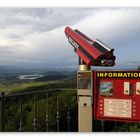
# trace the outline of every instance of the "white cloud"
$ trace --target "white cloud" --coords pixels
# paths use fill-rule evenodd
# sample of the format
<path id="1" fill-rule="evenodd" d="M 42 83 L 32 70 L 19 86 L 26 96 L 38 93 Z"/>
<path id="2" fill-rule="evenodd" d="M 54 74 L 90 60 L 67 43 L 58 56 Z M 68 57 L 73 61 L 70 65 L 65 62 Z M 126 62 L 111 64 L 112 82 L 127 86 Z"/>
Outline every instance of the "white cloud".
<path id="1" fill-rule="evenodd" d="M 96 38 L 101 38 L 105 40 L 110 40 L 116 43 L 122 41 L 122 39 L 129 40 L 128 38 L 135 37 L 135 31 L 140 31 L 140 18 L 137 17 L 140 17 L 140 9 L 136 8 L 135 9 L 131 8 L 117 8 L 115 9 L 96 9 L 96 12 L 93 13 L 93 15 L 91 15 L 85 18 L 80 20 L 80 21 L 72 27 L 77 28 L 79 28 L 80 29 L 91 37 Z"/>
<path id="2" fill-rule="evenodd" d="M 53 60 L 51 61 L 60 60 L 57 54 L 57 57 L 55 51 L 59 52 L 59 54 L 63 52 L 63 51 L 60 46 L 64 44 L 60 42 L 62 41 L 63 43 L 63 37 L 65 38 L 63 32 L 62 33 L 60 28 L 58 32 L 57 29 L 58 28 L 66 24 L 75 22 L 87 14 L 91 10 L 79 9 L 80 10 L 75 9 L 67 8 L 69 9 L 60 8 L 56 9 L 54 8 L 42 9 L 38 8 L 34 9 L 16 9 L 18 8 L 13 9 L 1 8 L 0 15 L 1 16 L 0 27 L 1 32 L 0 33 L 0 55 L 4 58 L 0 60 L 0 63 L 4 63 L 11 64 L 18 62 L 30 62 L 35 63 L 42 62 L 46 63 L 47 60 Z M 11 59 L 7 59 L 9 55 Z M 64 12 L 67 11 L 67 14 Z M 61 52 L 58 51 L 61 50 Z M 58 33 L 61 32 L 60 34 Z M 63 36 L 62 38 L 61 35 Z M 56 50 L 55 48 L 56 45 Z"/>
<path id="3" fill-rule="evenodd" d="M 70 26 L 75 29 L 77 28 L 87 35 L 93 39 L 99 38 L 100 39 L 111 47 L 116 49 L 116 54 L 120 59 L 122 58 L 119 52 L 120 48 L 128 46 L 131 47 L 131 43 L 134 44 L 134 42 L 139 41 L 140 29 L 140 19 L 137 17 L 140 17 L 140 9 L 135 9 L 129 8 L 125 9 L 123 8 L 107 9 L 103 8 L 103 9 L 98 8 L 94 9 L 86 9 L 52 8 L 47 9 L 13 9 L 1 10 L 0 15 L 2 16 L 2 20 L 0 22 L 0 26 L 1 30 L 0 35 L 0 55 L 6 58 L 0 59 L 0 63 L 15 64 L 30 63 L 46 65 L 54 65 L 58 66 L 67 67 L 76 65 L 78 57 L 76 55 L 73 51 L 73 49 L 67 40 L 65 36 L 64 31 L 65 26 Z M 13 52 L 10 55 L 12 59 L 8 59 L 5 57 L 9 55 L 3 52 L 7 50 L 11 50 L 7 53 Z"/>

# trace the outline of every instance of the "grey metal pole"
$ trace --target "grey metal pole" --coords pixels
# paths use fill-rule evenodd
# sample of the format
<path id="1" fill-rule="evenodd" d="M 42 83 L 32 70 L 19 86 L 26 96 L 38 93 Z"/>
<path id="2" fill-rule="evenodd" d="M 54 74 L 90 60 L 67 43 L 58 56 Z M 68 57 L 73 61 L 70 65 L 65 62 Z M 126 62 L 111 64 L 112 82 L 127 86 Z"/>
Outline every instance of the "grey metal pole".
<path id="1" fill-rule="evenodd" d="M 93 97 L 92 88 L 92 72 L 89 67 L 85 64 L 81 58 L 79 58 L 79 71 L 77 73 L 77 79 L 78 85 L 77 90 L 78 90 L 77 94 L 78 100 L 78 131 L 81 132 L 92 132 L 92 124 L 93 124 L 92 120 L 93 112 L 92 107 L 93 109 L 92 104 L 92 95 Z M 83 75 L 85 74 L 86 76 L 87 74 L 91 76 L 89 79 L 89 82 L 88 80 L 85 86 L 84 83 L 83 84 L 80 78 L 82 78 L 78 76 Z M 80 87 L 81 84 L 82 86 L 82 83 L 84 88 Z M 89 83 L 89 88 L 88 86 Z M 85 78 L 84 80 L 86 80 Z"/>

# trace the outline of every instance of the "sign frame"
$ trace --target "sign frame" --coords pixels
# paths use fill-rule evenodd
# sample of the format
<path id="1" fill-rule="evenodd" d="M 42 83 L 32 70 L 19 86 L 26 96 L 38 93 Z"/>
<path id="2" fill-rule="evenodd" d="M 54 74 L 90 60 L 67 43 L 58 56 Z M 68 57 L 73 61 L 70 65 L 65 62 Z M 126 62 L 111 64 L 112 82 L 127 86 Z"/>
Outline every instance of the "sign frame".
<path id="1" fill-rule="evenodd" d="M 128 71 L 122 70 L 120 71 L 116 70 L 110 71 L 93 71 L 94 75 L 93 80 L 94 78 L 93 92 L 94 90 L 94 118 L 98 120 L 108 120 L 113 121 L 132 122 L 140 122 L 140 112 L 139 107 L 140 109 L 140 102 L 139 104 L 140 98 L 140 94 L 138 94 L 140 89 L 140 71 Z M 106 105 L 104 102 L 104 100 L 110 100 L 110 102 L 114 100 L 115 100 L 118 102 L 122 100 L 124 105 L 126 100 L 131 102 L 130 105 L 128 108 L 129 111 L 124 111 L 126 110 L 127 107 L 123 107 L 119 110 L 116 108 L 116 112 L 114 112 L 114 114 L 108 115 L 105 114 L 108 113 L 110 114 L 110 112 L 105 112 L 104 109 L 104 105 Z M 101 96 L 100 93 L 100 83 L 102 82 L 113 82 L 113 94 L 112 96 L 108 96 L 107 93 L 105 96 Z M 118 111 L 118 112 L 121 112 L 121 109 L 124 110 L 123 112 L 122 110 L 122 114 L 117 115 L 113 115 Z M 124 90 L 124 87 L 129 88 L 130 88 L 130 91 Z M 114 103 L 115 107 L 119 103 Z M 112 110 L 113 106 L 112 108 L 109 104 L 110 109 Z M 125 73 L 124 75 L 119 73 Z M 126 112 L 128 113 L 127 115 L 125 114 Z M 109 73 L 110 75 L 110 76 L 108 75 Z M 124 117 L 123 115 L 124 112 Z M 131 110 L 131 114 L 130 112 Z"/>

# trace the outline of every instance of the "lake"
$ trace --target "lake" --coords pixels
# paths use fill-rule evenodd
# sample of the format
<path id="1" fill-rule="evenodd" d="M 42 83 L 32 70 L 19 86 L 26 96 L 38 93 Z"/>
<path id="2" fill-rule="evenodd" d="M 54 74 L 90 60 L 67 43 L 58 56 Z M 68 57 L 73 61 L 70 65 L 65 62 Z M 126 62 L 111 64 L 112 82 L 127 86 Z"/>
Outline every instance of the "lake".
<path id="1" fill-rule="evenodd" d="M 22 75 L 18 76 L 18 79 L 23 80 L 33 80 L 44 76 L 45 75 L 36 74 L 32 74 L 30 75 Z"/>

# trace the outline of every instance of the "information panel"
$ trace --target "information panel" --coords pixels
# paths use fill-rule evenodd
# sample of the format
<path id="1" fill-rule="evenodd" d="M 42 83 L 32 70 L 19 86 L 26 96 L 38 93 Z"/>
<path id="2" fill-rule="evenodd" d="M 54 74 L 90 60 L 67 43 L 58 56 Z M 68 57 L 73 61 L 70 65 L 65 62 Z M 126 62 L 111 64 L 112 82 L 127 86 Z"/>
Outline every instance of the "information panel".
<path id="1" fill-rule="evenodd" d="M 132 113 L 132 102 L 131 100 L 121 99 L 104 99 L 104 116 L 117 117 L 131 118 L 132 114 L 131 111 Z"/>
<path id="2" fill-rule="evenodd" d="M 118 121 L 127 122 L 140 122 L 140 70 L 135 71 L 117 70 L 101 70 L 97 71 L 94 71 L 94 78 L 93 76 L 94 82 L 93 80 L 94 88 L 94 113 L 95 119 L 102 120 Z"/>

